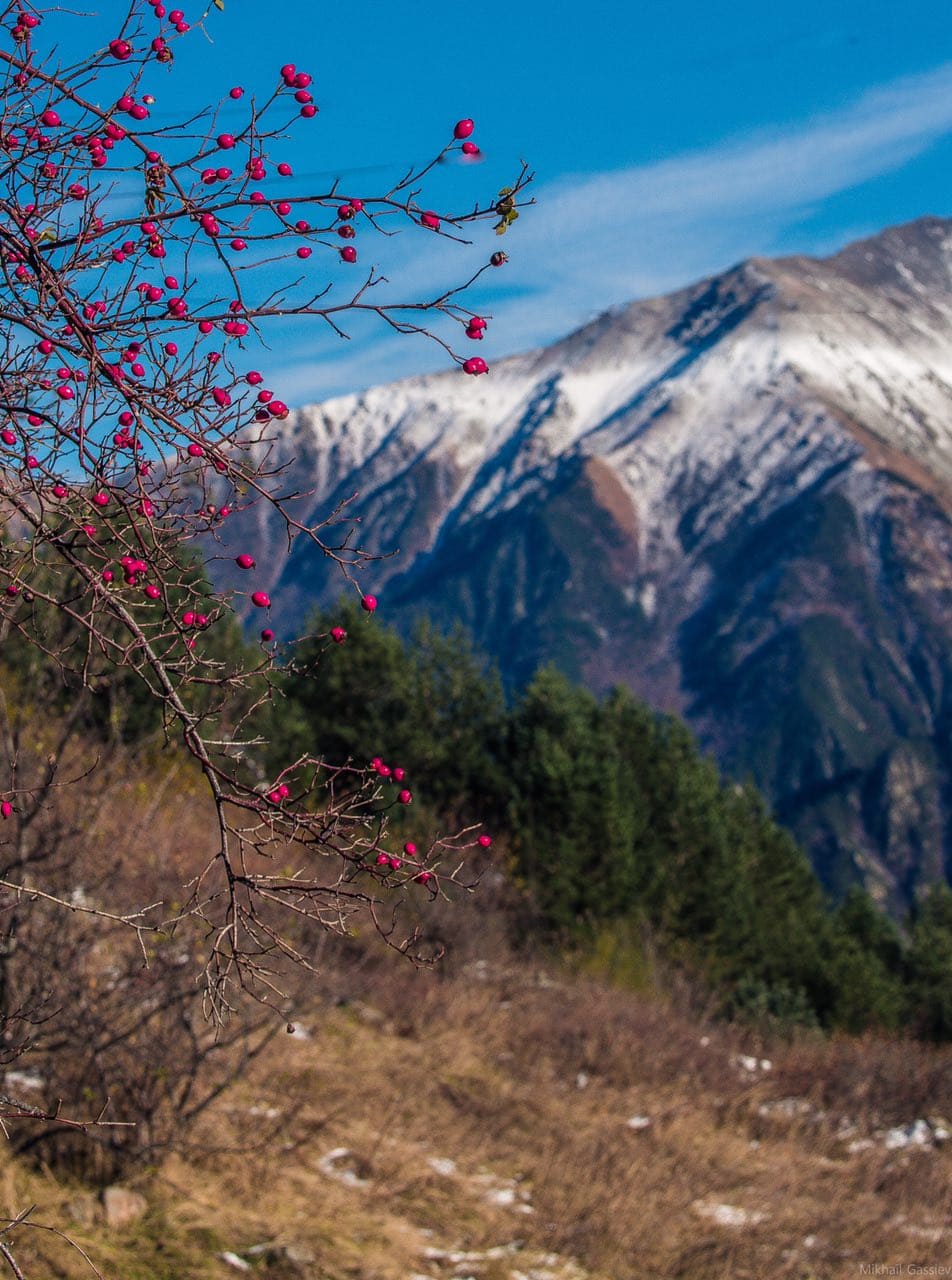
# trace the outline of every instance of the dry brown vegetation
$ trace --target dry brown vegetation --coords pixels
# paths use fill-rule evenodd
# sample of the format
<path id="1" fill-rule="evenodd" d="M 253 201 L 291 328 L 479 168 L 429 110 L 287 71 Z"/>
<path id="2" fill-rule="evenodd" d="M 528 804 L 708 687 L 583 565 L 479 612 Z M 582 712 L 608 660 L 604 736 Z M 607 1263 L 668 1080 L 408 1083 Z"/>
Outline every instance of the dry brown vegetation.
<path id="1" fill-rule="evenodd" d="M 176 1155 L 128 1180 L 150 1201 L 147 1216 L 118 1233 L 105 1230 L 92 1191 L 8 1158 L 3 1168 L 3 1212 L 11 1216 L 35 1200 L 38 1219 L 69 1232 L 111 1277 L 237 1277 L 242 1261 L 261 1277 L 384 1280 L 479 1277 L 483 1280 L 621 1280 L 626 1277 L 855 1277 L 862 1264 L 948 1265 L 952 1241 L 950 1146 L 886 1148 L 882 1134 L 891 1127 L 952 1113 L 952 1054 L 908 1043 L 816 1038 L 774 1042 L 741 1028 L 702 1022 L 681 997 L 628 993 L 503 951 L 498 938 L 479 956 L 479 935 L 493 920 L 462 908 L 468 939 L 441 971 L 423 972 L 350 942 L 330 951 L 294 1036 L 282 1034 L 199 1122 L 188 1159 Z M 17 1255 L 33 1276 L 81 1276 L 86 1264 L 55 1236 L 20 1231 Z"/>

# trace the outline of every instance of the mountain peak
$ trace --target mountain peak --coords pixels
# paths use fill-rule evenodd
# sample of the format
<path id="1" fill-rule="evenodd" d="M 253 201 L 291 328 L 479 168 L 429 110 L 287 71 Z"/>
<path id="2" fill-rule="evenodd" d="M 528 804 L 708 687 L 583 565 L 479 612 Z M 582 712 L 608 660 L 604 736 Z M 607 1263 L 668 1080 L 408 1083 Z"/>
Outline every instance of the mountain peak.
<path id="1" fill-rule="evenodd" d="M 835 889 L 861 875 L 883 900 L 906 905 L 920 884 L 945 874 L 952 829 L 943 796 L 952 785 L 952 312 L 949 283 L 952 223 L 929 217 L 857 243 L 829 258 L 751 259 L 693 286 L 606 313 L 553 346 L 497 363 L 487 380 L 443 373 L 300 410 L 275 448 L 290 464 L 286 484 L 313 495 L 302 517 L 316 520 L 344 500 L 360 516 L 361 544 L 378 553 L 401 552 L 366 568 L 383 615 L 404 623 L 425 612 L 441 623 L 465 622 L 515 687 L 550 659 L 597 690 L 624 683 L 655 705 L 683 713 L 726 770 L 753 774 Z M 286 565 L 269 587 L 279 627 L 296 628 L 312 604 L 330 602 L 343 586 L 311 544 L 298 540 L 289 561 L 259 553 L 258 562 Z M 238 516 L 228 536 L 247 539 L 252 518 Z M 259 540 L 280 535 L 256 525 Z"/>

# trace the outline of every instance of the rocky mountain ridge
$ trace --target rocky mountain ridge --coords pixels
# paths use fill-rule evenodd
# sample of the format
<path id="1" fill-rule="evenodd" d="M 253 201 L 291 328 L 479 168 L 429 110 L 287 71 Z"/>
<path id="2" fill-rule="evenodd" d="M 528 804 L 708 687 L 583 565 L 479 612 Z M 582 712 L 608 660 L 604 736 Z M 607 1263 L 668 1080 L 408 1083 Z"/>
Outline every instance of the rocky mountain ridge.
<path id="1" fill-rule="evenodd" d="M 498 362 L 487 379 L 448 373 L 413 379 L 301 409 L 271 447 L 274 460 L 289 463 L 286 485 L 304 491 L 300 518 L 316 519 L 352 496 L 363 546 L 400 555 L 372 564 L 362 580 L 381 600 L 381 615 L 403 626 L 424 612 L 443 625 L 463 621 L 516 687 L 549 659 L 597 690 L 623 682 L 654 705 L 682 714 L 727 771 L 756 779 L 835 892 L 859 876 L 892 909 L 905 910 L 922 883 L 949 875 L 952 858 L 952 221 L 928 217 L 851 246 L 830 259 L 753 259 L 694 286 L 610 312 L 550 347 Z M 237 517 L 227 536 L 255 541 L 259 562 L 277 565 L 270 589 L 279 626 L 291 629 L 341 590 L 334 568 L 300 540 L 289 557 L 267 553 L 282 535 L 260 507 Z"/>

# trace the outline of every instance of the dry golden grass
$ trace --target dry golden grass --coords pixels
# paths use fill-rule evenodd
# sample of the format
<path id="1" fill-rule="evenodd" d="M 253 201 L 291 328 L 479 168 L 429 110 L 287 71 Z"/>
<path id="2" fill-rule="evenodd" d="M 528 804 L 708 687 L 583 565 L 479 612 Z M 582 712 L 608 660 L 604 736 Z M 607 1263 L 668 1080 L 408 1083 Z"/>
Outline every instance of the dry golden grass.
<path id="1" fill-rule="evenodd" d="M 852 1142 L 893 1125 L 952 1111 L 952 1054 L 896 1042 L 805 1039 L 793 1044 L 757 1042 L 737 1027 L 705 1026 L 662 999 L 628 994 L 588 980 L 553 980 L 518 962 L 448 976 L 413 971 L 392 959 L 346 967 L 331 959 L 303 1026 L 310 1038 L 283 1037 L 203 1123 L 202 1153 L 143 1175 L 139 1184 L 153 1206 L 145 1220 L 110 1238 L 100 1224 L 76 1222 L 91 1206 L 75 1189 L 8 1162 L 1 1182 L 5 1214 L 38 1202 L 37 1218 L 69 1231 L 109 1275 L 129 1280 L 240 1275 L 216 1255 L 229 1250 L 252 1261 L 255 1276 L 400 1280 L 471 1276 L 489 1280 L 623 1280 L 646 1277 L 741 1280 L 746 1277 L 855 1277 L 863 1264 L 948 1266 L 952 1244 L 952 1163 L 949 1148 L 887 1150 L 880 1139 L 852 1155 L 839 1127 L 849 1120 Z M 81 1276 L 84 1264 L 57 1241 L 20 1233 L 18 1254 L 32 1276 Z M 747 1072 L 737 1054 L 770 1058 L 772 1069 Z M 805 1100 L 789 1112 L 761 1107 L 786 1097 Z M 247 1252 L 264 1242 L 278 1242 L 269 1255 Z M 651 1121 L 639 1130 L 626 1123 L 636 1115 Z"/>
<path id="2" fill-rule="evenodd" d="M 639 1280 L 853 1279 L 864 1266 L 952 1265 L 952 1147 L 886 1149 L 882 1133 L 922 1117 L 952 1118 L 952 1051 L 895 1041 L 804 1036 L 790 1041 L 708 1021 L 673 986 L 667 995 L 628 992 L 508 949 L 505 913 L 486 908 L 499 886 L 473 904 L 431 913 L 431 933 L 452 943 L 444 965 L 419 972 L 381 948 L 352 939 L 330 943 L 298 1026 L 310 1034 L 279 1037 L 238 1084 L 205 1115 L 187 1151 L 131 1180 L 150 1202 L 146 1217 L 120 1231 L 107 1231 L 93 1191 L 0 1154 L 0 1213 L 12 1217 L 35 1203 L 34 1220 L 68 1233 L 111 1280 L 224 1280 L 244 1274 L 220 1256 L 231 1251 L 261 1280 Z M 140 869 L 142 881 L 118 882 L 119 896 L 193 873 L 204 855 L 204 803 L 171 763 L 147 777 L 119 769 L 95 824 L 95 846 L 125 851 L 116 865 Z M 18 1228 L 13 1251 L 30 1280 L 93 1275 L 76 1249 L 50 1232 Z M 176 826 L 155 821 L 171 792 L 177 801 Z"/>

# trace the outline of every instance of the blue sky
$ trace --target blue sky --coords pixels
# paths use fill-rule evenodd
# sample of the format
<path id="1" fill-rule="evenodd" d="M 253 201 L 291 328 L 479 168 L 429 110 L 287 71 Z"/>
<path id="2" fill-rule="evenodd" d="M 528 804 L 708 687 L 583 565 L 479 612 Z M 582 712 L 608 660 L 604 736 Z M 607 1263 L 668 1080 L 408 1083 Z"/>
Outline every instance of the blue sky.
<path id="1" fill-rule="evenodd" d="M 277 67 L 289 60 L 312 73 L 320 117 L 295 132 L 295 182 L 313 187 L 315 175 L 340 173 L 350 194 L 381 192 L 397 170 L 436 151 L 457 117 L 473 116 L 486 162 L 440 175 L 464 206 L 494 191 L 526 158 L 536 172 L 536 202 L 504 243 L 512 260 L 473 301 L 494 316 L 479 352 L 489 359 L 550 341 L 612 305 L 676 287 L 753 254 L 826 253 L 859 236 L 926 213 L 952 215 L 952 9 L 946 0 L 823 0 L 654 3 L 589 0 L 586 5 L 518 0 L 499 6 L 440 6 L 405 0 L 367 5 L 319 5 L 293 0 L 272 7 L 225 0 L 226 6 L 178 46 L 174 83 L 188 105 L 226 93 L 229 86 L 270 87 Z M 402 340 L 371 329 L 342 344 L 314 324 L 294 324 L 275 336 L 269 362 L 287 400 L 298 403 L 447 365 L 446 357 L 420 340 Z M 488 228 L 468 250 L 421 235 L 360 242 L 361 261 L 377 260 L 405 296 L 457 280 L 498 245 Z"/>

